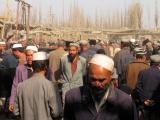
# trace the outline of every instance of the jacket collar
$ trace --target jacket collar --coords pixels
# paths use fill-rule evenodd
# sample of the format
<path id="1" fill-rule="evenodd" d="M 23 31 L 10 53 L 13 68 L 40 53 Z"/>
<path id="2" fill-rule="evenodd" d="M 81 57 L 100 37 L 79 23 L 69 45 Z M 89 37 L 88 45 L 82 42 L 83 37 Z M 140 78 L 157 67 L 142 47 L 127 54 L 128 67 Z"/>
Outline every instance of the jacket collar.
<path id="1" fill-rule="evenodd" d="M 80 89 L 82 98 L 82 104 L 83 102 L 84 106 L 88 106 L 87 107 L 93 115 L 97 114 L 97 113 L 94 102 L 91 95 L 88 91 L 89 91 L 89 88 L 86 86 L 85 86 Z M 115 90 L 116 88 L 112 87 L 114 86 L 110 86 L 109 89 L 109 93 L 105 104 L 100 108 L 99 112 L 103 111 L 106 107 L 107 106 L 112 106 L 114 104 L 115 105 L 117 100 L 117 96 Z"/>

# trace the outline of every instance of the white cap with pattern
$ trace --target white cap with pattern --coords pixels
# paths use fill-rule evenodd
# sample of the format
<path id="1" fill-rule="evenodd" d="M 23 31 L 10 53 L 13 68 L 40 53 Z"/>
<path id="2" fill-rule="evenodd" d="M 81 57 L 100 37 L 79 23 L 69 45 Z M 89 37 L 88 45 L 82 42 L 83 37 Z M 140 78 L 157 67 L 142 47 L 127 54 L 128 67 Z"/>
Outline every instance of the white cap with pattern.
<path id="1" fill-rule="evenodd" d="M 47 53 L 45 52 L 36 52 L 38 53 L 34 53 L 33 56 L 33 61 L 46 60 L 47 60 Z"/>

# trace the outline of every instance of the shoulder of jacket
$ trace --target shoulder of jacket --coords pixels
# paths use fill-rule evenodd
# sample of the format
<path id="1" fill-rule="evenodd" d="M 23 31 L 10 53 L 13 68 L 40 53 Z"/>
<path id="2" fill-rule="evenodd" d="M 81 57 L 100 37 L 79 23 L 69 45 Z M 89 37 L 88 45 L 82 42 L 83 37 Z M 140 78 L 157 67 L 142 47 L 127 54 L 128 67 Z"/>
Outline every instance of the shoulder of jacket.
<path id="1" fill-rule="evenodd" d="M 81 56 L 79 56 L 80 60 L 85 61 L 86 61 L 86 58 L 85 58 Z"/>

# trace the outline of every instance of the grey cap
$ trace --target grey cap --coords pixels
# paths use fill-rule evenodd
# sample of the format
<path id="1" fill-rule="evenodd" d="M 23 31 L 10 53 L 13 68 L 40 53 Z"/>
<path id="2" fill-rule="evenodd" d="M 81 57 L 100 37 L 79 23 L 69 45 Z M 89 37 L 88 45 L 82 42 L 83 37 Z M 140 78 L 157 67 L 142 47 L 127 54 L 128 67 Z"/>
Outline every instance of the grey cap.
<path id="1" fill-rule="evenodd" d="M 65 44 L 63 43 L 66 43 L 62 40 L 59 40 L 57 44 L 59 45 L 57 46 L 64 46 Z"/>
<path id="2" fill-rule="evenodd" d="M 150 59 L 152 63 L 160 63 L 160 55 L 156 54 L 158 55 L 154 55 L 150 56 Z"/>
<path id="3" fill-rule="evenodd" d="M 69 47 L 70 46 L 80 47 L 79 46 L 79 44 L 77 43 L 70 43 Z"/>
<path id="4" fill-rule="evenodd" d="M 56 40 L 49 42 L 49 45 L 57 45 L 58 43 L 58 41 Z"/>

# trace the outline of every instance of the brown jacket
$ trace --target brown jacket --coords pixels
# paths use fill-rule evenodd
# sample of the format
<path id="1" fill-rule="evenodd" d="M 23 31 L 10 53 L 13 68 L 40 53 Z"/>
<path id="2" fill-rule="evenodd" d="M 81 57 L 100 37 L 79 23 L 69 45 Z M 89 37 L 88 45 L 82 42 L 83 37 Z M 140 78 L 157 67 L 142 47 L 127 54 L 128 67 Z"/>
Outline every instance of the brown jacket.
<path id="1" fill-rule="evenodd" d="M 126 74 L 126 81 L 128 86 L 132 89 L 134 89 L 137 82 L 138 75 L 140 71 L 145 69 L 149 68 L 149 65 L 147 63 L 137 60 L 134 61 L 128 64 Z"/>

